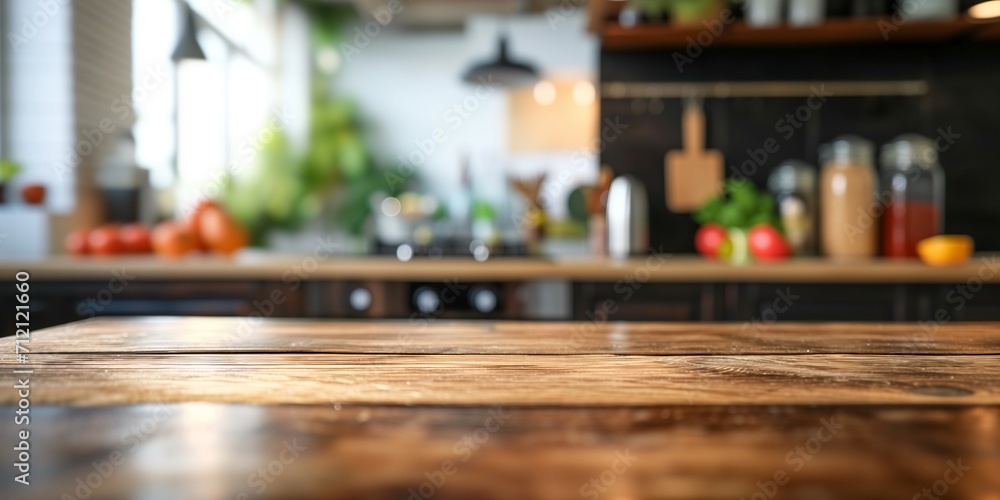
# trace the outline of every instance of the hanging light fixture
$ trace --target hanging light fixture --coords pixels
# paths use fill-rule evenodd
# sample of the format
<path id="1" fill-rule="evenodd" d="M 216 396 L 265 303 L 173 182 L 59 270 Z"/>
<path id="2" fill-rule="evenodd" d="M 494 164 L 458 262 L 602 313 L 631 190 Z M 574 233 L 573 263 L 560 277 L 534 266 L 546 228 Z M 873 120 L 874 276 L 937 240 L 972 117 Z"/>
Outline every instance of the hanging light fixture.
<path id="1" fill-rule="evenodd" d="M 175 62 L 189 59 L 206 60 L 206 57 L 196 38 L 196 30 L 195 15 L 187 3 L 181 2 L 185 17 L 180 38 L 170 58 Z"/>
<path id="2" fill-rule="evenodd" d="M 512 60 L 508 57 L 507 40 L 506 35 L 501 35 L 499 39 L 497 58 L 491 61 L 480 63 L 473 66 L 463 74 L 463 81 L 470 83 L 492 82 L 502 86 L 511 87 L 527 86 L 533 84 L 539 80 L 539 74 L 536 68 L 528 64 Z"/>
<path id="3" fill-rule="evenodd" d="M 971 6 L 968 10 L 968 15 L 974 20 L 983 21 L 1000 19 L 1000 0 L 990 0 Z"/>

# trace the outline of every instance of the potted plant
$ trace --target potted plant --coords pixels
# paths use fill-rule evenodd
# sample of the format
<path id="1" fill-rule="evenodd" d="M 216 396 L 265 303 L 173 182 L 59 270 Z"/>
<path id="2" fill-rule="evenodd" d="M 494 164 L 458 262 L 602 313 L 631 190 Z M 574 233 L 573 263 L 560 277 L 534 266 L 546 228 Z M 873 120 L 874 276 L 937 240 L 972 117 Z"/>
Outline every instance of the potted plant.
<path id="1" fill-rule="evenodd" d="M 4 159 L 5 160 L 0 160 L 0 204 L 6 203 L 5 202 L 6 183 L 21 171 L 21 167 L 12 161 Z"/>
<path id="2" fill-rule="evenodd" d="M 659 20 L 668 15 L 672 22 L 679 24 L 697 24 L 706 20 L 717 18 L 724 7 L 725 0 L 631 0 L 632 6 L 650 18 Z"/>

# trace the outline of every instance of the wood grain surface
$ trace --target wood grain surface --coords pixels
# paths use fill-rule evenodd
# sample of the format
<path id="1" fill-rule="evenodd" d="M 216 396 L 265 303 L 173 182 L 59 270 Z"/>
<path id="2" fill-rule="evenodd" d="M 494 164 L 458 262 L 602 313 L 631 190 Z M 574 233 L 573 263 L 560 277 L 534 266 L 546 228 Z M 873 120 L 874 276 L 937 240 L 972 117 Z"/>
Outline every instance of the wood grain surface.
<path id="1" fill-rule="evenodd" d="M 527 281 L 553 279 L 605 282 L 638 279 L 651 282 L 767 282 L 800 283 L 960 283 L 972 279 L 1000 283 L 1000 262 L 995 254 L 981 254 L 962 265 L 947 267 L 930 267 L 917 260 L 894 260 L 878 259 L 834 260 L 819 258 L 795 258 L 780 263 L 733 266 L 689 255 L 660 255 L 622 260 L 598 258 L 494 258 L 481 263 L 470 258 L 415 259 L 403 262 L 391 257 L 338 257 L 316 258 L 310 255 L 284 255 L 247 253 L 231 258 L 195 256 L 179 260 L 166 260 L 153 257 L 118 256 L 114 258 L 60 257 L 26 261 L 0 260 L 0 276 L 13 276 L 17 271 L 28 270 L 32 280 L 107 280 L 116 272 L 125 271 L 137 280 L 281 280 L 294 270 L 310 269 L 309 279 L 346 279 L 402 281 L 439 280 L 480 281 Z"/>
<path id="2" fill-rule="evenodd" d="M 912 499 L 946 478 L 957 480 L 940 499 L 992 500 L 1000 489 L 1000 410 L 996 407 L 833 407 L 769 406 L 601 408 L 463 408 L 329 405 L 317 406 L 283 406 L 185 404 L 33 409 L 34 483 L 28 488 L 12 483 L 7 473 L 0 482 L 0 499 L 60 499 L 62 494 L 76 495 L 77 478 L 85 480 L 116 451 L 124 457 L 108 478 L 94 482 L 93 499 L 235 499 L 239 498 L 304 499 L 413 499 L 411 491 L 438 499 L 839 499 Z M 11 419 L 0 419 L 0 431 L 5 438 L 13 431 Z M 11 448 L 5 441 L 0 456 L 7 464 L 13 461 Z M 284 455 L 289 444 L 301 450 L 298 456 Z M 950 472 L 949 462 L 964 470 L 961 478 Z M 588 486 L 595 479 L 604 492 Z M 488 419 L 503 418 L 502 426 Z"/>
<path id="3" fill-rule="evenodd" d="M 95 318 L 35 332 L 31 340 L 32 353 L 93 353 L 279 353 L 567 355 L 578 354 L 665 355 L 858 354 L 909 354 L 913 355 L 964 354 L 1000 355 L 1000 337 L 995 323 L 914 324 L 910 323 L 678 323 L 581 322 L 371 321 L 272 319 L 259 322 L 244 318 L 200 318 L 148 317 L 140 318 Z M 13 352 L 13 338 L 0 338 L 0 360 Z"/>
<path id="4" fill-rule="evenodd" d="M 15 385 L 14 369 L 30 370 L 34 485 L 25 489 L 8 474 L 0 481 L 0 498 L 82 498 L 78 479 L 96 484 L 86 498 L 362 498 L 548 498 L 646 499 L 651 498 L 926 498 L 992 500 L 1000 491 L 1000 324 L 953 324 L 930 330 L 903 324 L 777 324 L 747 332 L 738 324 L 604 324 L 505 322 L 360 322 L 264 320 L 239 336 L 240 318 L 139 318 L 92 320 L 32 333 L 28 363 L 14 363 L 12 338 L 0 339 L 0 386 Z M 0 413 L 13 416 L 19 396 L 11 389 L 0 391 Z M 116 451 L 124 458 L 107 477 L 93 476 Z M 10 441 L 21 426 L 0 417 L 0 433 Z M 13 441 L 2 443 L 0 457 L 13 464 Z"/>
<path id="5" fill-rule="evenodd" d="M 219 402 L 245 404 L 294 404 L 361 403 L 417 405 L 596 406 L 636 406 L 678 404 L 802 404 L 1000 404 L 1000 356 L 817 355 L 686 356 L 574 355 L 570 356 L 468 355 L 228 354 L 216 355 L 55 354 L 36 356 L 22 368 L 34 370 L 33 379 L 40 387 L 32 401 L 43 404 L 99 405 L 162 402 Z M 0 404 L 16 403 L 16 392 L 0 392 Z"/>

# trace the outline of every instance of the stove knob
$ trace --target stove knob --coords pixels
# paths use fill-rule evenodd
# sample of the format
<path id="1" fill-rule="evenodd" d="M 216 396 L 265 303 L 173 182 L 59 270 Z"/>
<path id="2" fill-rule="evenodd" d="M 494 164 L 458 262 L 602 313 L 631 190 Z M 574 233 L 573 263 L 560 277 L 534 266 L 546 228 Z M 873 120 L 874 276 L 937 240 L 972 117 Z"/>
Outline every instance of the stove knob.
<path id="1" fill-rule="evenodd" d="M 490 288 L 482 287 L 474 287 L 469 294 L 469 301 L 472 308 L 481 313 L 491 313 L 497 308 L 498 298 L 496 292 Z"/>
<path id="2" fill-rule="evenodd" d="M 363 287 L 359 287 L 352 290 L 349 295 L 348 300 L 350 306 L 354 311 L 361 312 L 365 311 L 372 305 L 372 295 L 370 291 Z"/>
<path id="3" fill-rule="evenodd" d="M 436 314 L 441 306 L 441 301 L 437 292 L 429 287 L 420 287 L 413 293 L 413 301 L 414 305 L 419 312 L 426 314 Z"/>

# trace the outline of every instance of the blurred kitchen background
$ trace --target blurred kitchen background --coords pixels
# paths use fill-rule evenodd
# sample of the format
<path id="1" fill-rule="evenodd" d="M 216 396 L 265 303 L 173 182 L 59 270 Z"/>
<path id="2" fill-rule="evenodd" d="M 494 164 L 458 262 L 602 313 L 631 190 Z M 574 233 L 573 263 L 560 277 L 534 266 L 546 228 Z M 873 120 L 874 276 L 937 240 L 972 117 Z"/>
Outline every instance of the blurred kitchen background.
<path id="1" fill-rule="evenodd" d="M 567 219 L 566 196 L 575 187 L 595 180 L 597 159 L 591 143 L 596 133 L 598 40 L 585 30 L 586 10 L 574 6 L 552 22 L 544 14 L 555 4 L 514 2 L 382 2 L 208 1 L 155 1 L 52 4 L 59 9 L 25 43 L 8 43 L 4 50 L 4 155 L 24 169 L 5 186 L 14 204 L 24 184 L 42 184 L 47 188 L 46 207 L 56 214 L 73 214 L 75 225 L 136 219 L 147 223 L 182 215 L 203 198 L 218 199 L 251 231 L 255 244 L 294 248 L 296 234 L 308 230 L 334 231 L 344 236 L 345 251 L 372 252 L 377 221 L 368 220 L 372 207 L 383 206 L 371 195 L 400 195 L 401 210 L 470 223 L 470 212 L 490 223 L 482 234 L 489 239 L 513 231 L 510 213 L 520 205 L 507 180 L 550 174 L 552 220 Z M 496 60 L 502 39 L 512 61 L 525 61 L 531 79 L 544 85 L 507 88 L 500 80 L 462 81 L 476 64 Z M 5 32 L 15 36 L 41 7 L 34 2 L 7 2 L 4 15 Z M 386 227 L 386 239 L 412 238 Z M 186 43 L 193 52 L 172 57 Z M 50 246 L 50 253 L 62 252 L 62 244 Z M 560 182 L 552 173 L 568 171 Z M 565 229 L 579 236 L 581 227 Z"/>
<path id="2" fill-rule="evenodd" d="M 413 311 L 441 311 L 441 281 L 458 280 L 470 286 L 468 311 L 504 317 L 582 318 L 606 297 L 620 296 L 612 263 L 668 255 L 685 265 L 713 265 L 704 277 L 646 286 L 647 302 L 631 301 L 621 319 L 739 319 L 759 313 L 760 279 L 718 277 L 739 267 L 789 259 L 818 267 L 835 258 L 867 259 L 868 263 L 964 265 L 972 252 L 998 252 L 1000 123 L 1000 1 L 956 0 L 469 0 L 7 0 L 0 4 L 0 194 L 0 259 L 49 270 L 53 322 L 76 318 L 105 271 L 121 262 L 150 272 L 95 314 L 244 314 L 286 274 L 271 256 L 309 255 L 320 241 L 350 271 L 333 271 L 274 315 L 405 317 Z M 806 319 L 911 319 L 925 317 L 959 279 L 953 276 L 831 283 L 827 271 L 810 281 L 817 304 L 796 309 Z M 581 273 L 528 270 L 461 272 L 464 264 L 500 260 L 512 264 L 571 258 Z M 459 268 L 385 278 L 401 261 L 424 266 L 453 260 Z M 524 293 L 513 284 L 558 281 L 554 287 Z M 940 234 L 962 235 L 930 245 L 918 253 L 917 241 Z M 236 268 L 213 282 L 202 274 L 207 267 Z M 235 292 L 242 272 L 260 289 Z M 475 289 L 490 292 L 476 304 Z M 515 301 L 527 306 L 504 312 Z"/>
<path id="3" fill-rule="evenodd" d="M 364 253 L 410 241 L 423 247 L 454 234 L 505 243 L 516 253 L 535 225 L 549 237 L 584 238 L 588 228 L 587 196 L 598 183 L 598 164 L 638 178 L 649 193 L 650 243 L 669 252 L 693 252 L 694 220 L 687 211 L 671 212 L 665 199 L 663 154 L 681 147 L 682 92 L 704 97 L 706 145 L 723 153 L 726 174 L 749 178 L 762 189 L 775 166 L 792 158 L 819 166 L 819 145 L 851 133 L 881 145 L 906 132 L 948 138 L 938 160 L 947 172 L 944 225 L 951 232 L 973 235 L 979 249 L 1000 249 L 1000 238 L 992 228 L 1000 213 L 992 192 L 1000 173 L 992 164 L 996 155 L 997 24 L 977 24 L 967 11 L 975 2 L 925 0 L 909 15 L 882 1 L 766 0 L 773 12 L 710 0 L 610 2 L 501 0 L 460 2 L 429 0 L 369 1 L 191 0 L 76 2 L 5 1 L 0 156 L 22 169 L 4 182 L 6 205 L 18 205 L 25 185 L 43 185 L 45 212 L 56 215 L 39 244 L 21 253 L 60 253 L 67 229 L 106 221 L 151 223 L 187 214 L 202 198 L 217 199 L 250 231 L 254 244 L 294 251 L 298 234 L 337 231 L 347 252 Z M 798 88 L 731 95 L 724 82 L 839 82 L 844 89 L 779 130 L 783 118 L 807 101 Z M 508 58 L 526 74 L 505 83 L 495 67 L 496 82 L 465 81 L 479 64 L 496 63 L 502 42 Z M 814 18 L 796 19 L 796 4 L 816 3 Z M 768 138 L 778 139 L 778 152 L 752 157 Z M 399 210 L 406 225 L 378 219 Z M 729 30 L 723 37 L 713 33 L 712 22 Z M 699 88 L 657 84 L 705 83 Z M 19 252 L 8 241 L 4 253 Z"/>

